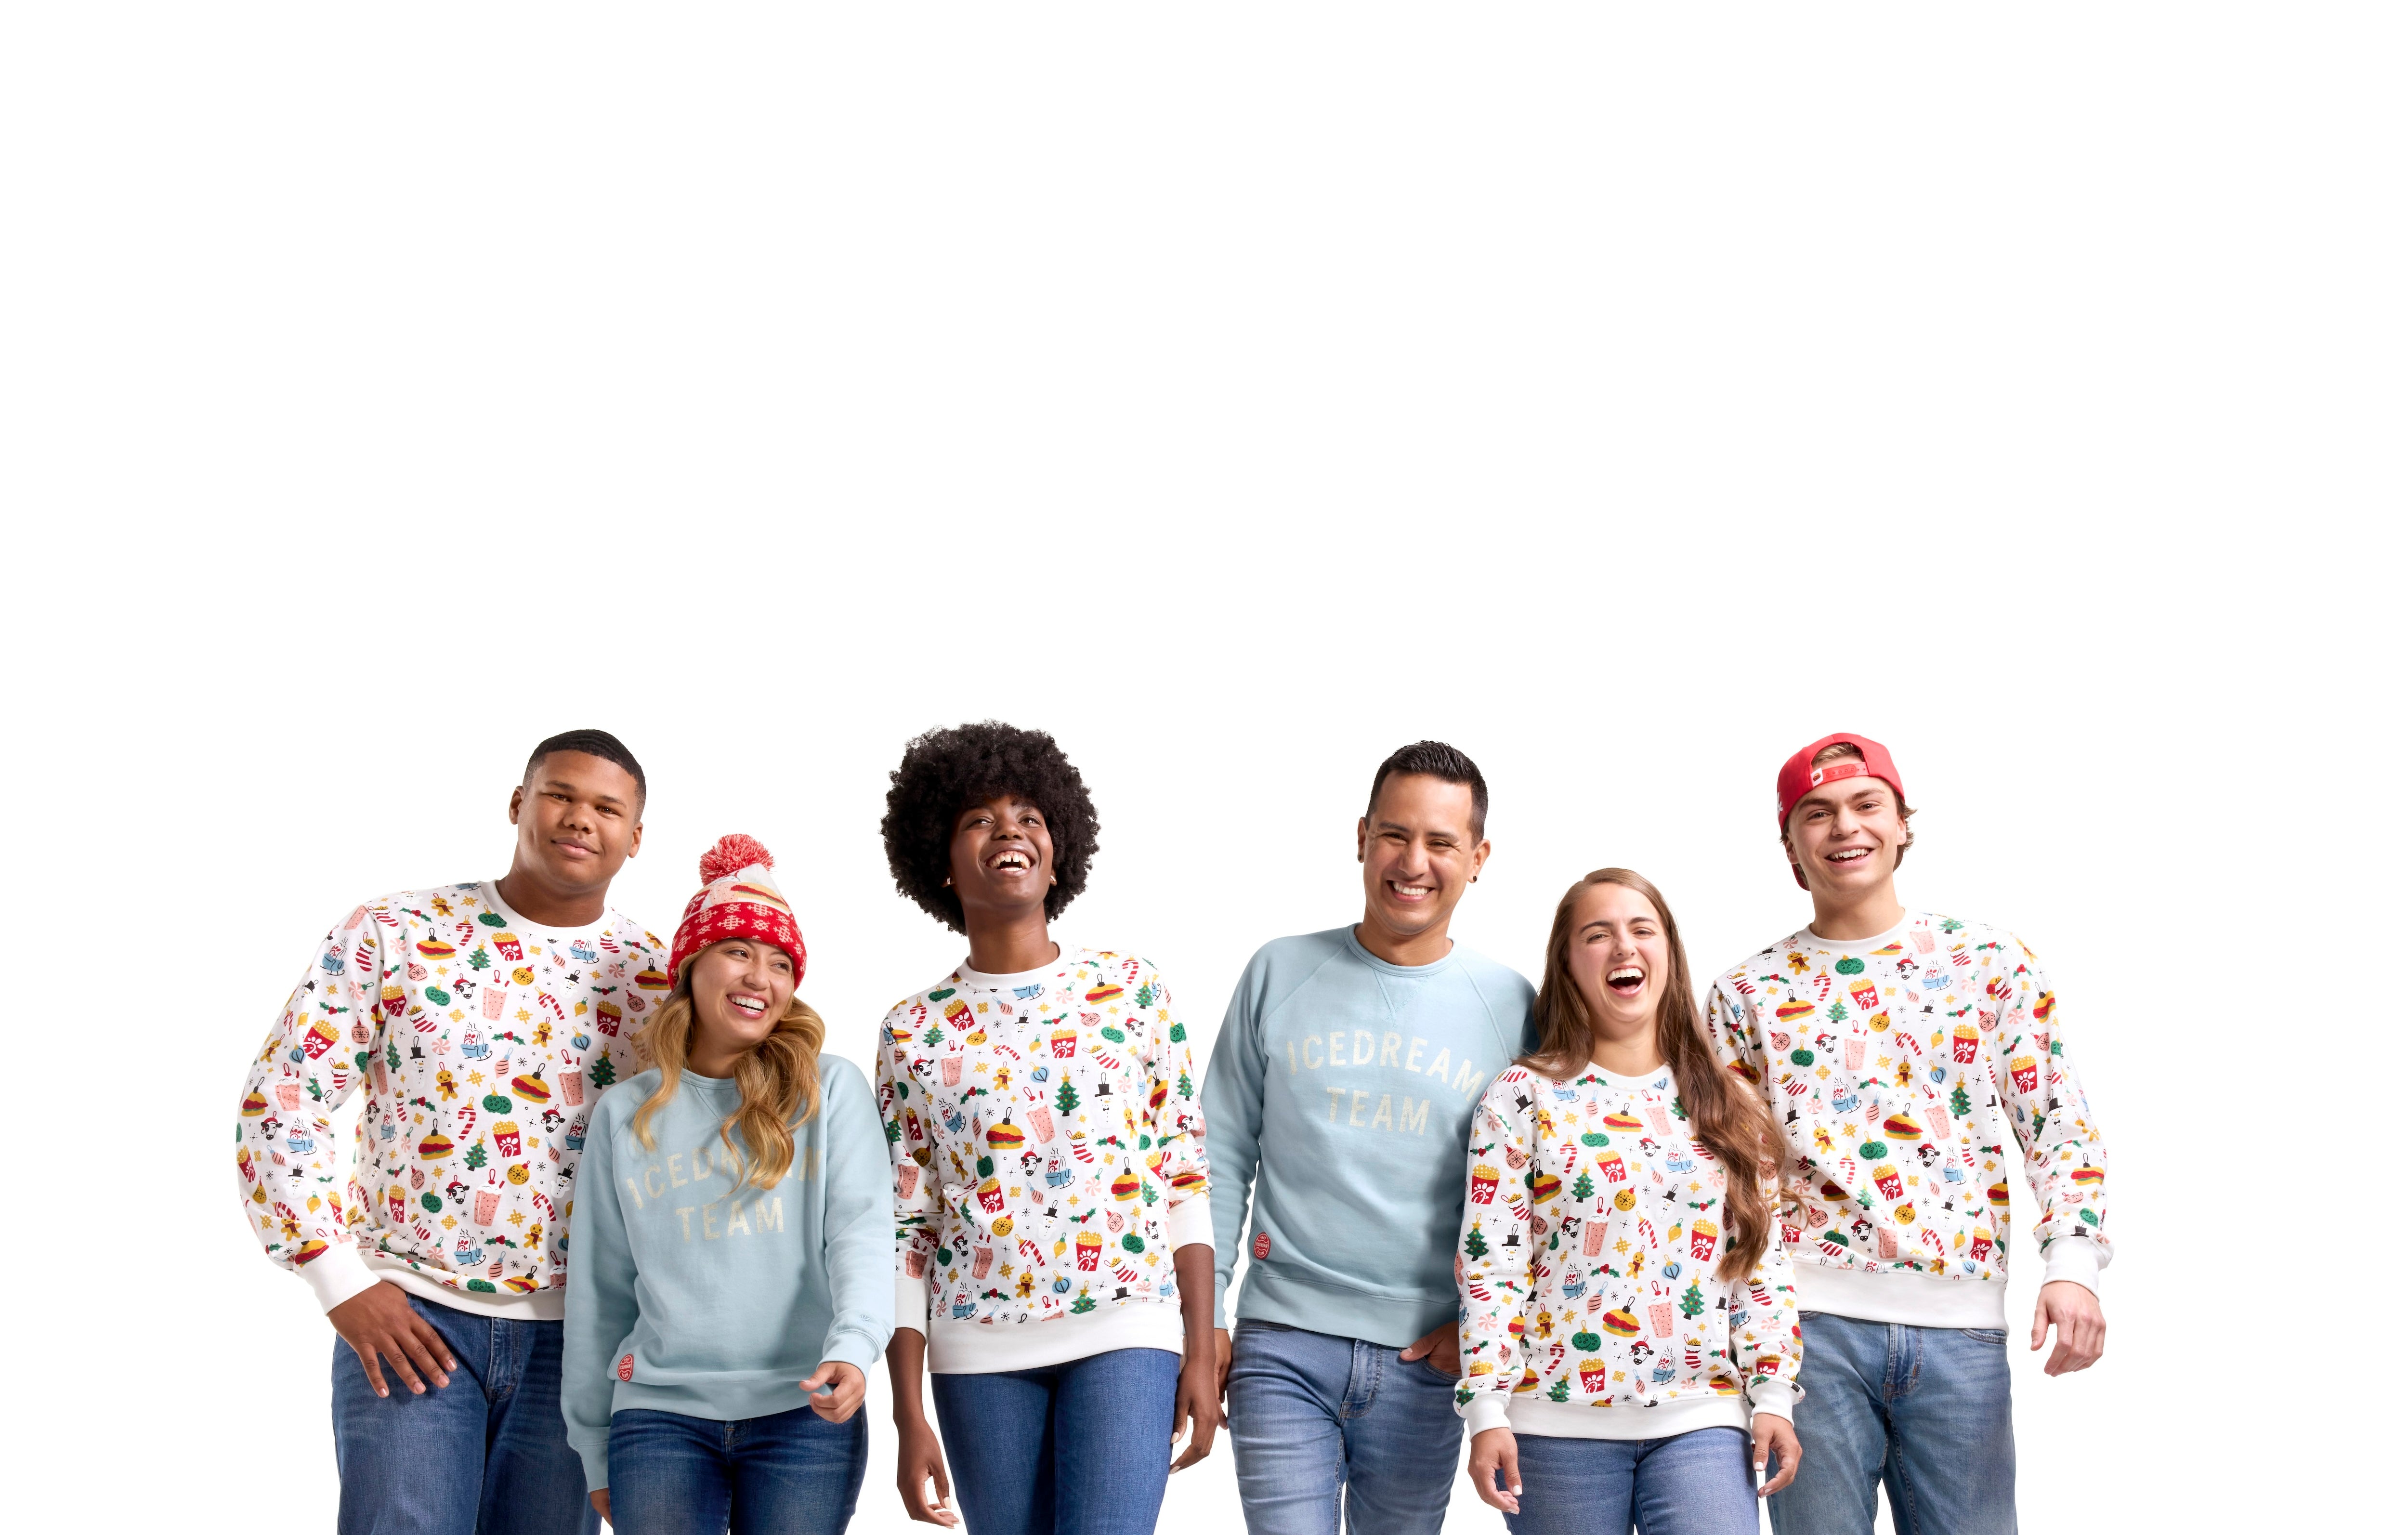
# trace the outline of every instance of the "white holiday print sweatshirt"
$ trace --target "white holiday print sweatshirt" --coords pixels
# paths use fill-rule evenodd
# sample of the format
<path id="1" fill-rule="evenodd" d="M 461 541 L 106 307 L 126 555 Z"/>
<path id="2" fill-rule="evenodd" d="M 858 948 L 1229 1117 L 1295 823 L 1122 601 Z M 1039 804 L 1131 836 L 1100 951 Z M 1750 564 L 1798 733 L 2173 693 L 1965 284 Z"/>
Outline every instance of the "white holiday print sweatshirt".
<path id="1" fill-rule="evenodd" d="M 1749 1427 L 1752 1410 L 1790 1416 L 1801 1355 L 1789 1261 L 1775 1239 L 1740 1284 L 1726 1283 L 1715 1272 L 1728 1247 L 1726 1169 L 1692 1136 L 1669 1068 L 1633 1079 L 1589 1067 L 1569 1081 L 1555 1081 L 1515 1065 L 1495 1078 L 1473 1118 L 1464 1218 L 1457 1256 L 1463 1375 L 1455 1398 L 1469 1432 L 1508 1426 L 1521 1435 L 1609 1439 L 1659 1438 L 1715 1427 Z"/>
<path id="2" fill-rule="evenodd" d="M 2041 1211 L 2034 1233 L 2044 1254 L 2044 1281 L 2071 1280 L 2095 1290 L 2106 1262 L 2106 1148 L 2064 1045 L 2060 1005 L 2032 952 L 2002 929 L 1920 912 L 1881 936 L 1843 943 L 1799 931 L 1719 977 L 1707 996 L 1710 1030 L 1733 1070 L 1764 1091 L 1788 1146 L 1783 1236 L 1796 1260 L 1800 1308 L 1907 1326 L 2003 1327 L 2010 1223 L 2009 1145 L 2014 1146 Z"/>
<path id="3" fill-rule="evenodd" d="M 327 936 L 248 1073 L 238 1113 L 236 1171 L 244 1207 L 268 1256 L 306 1279 L 324 1310 L 385 1279 L 437 1303 L 540 1320 L 561 1317 L 570 1196 L 594 1096 L 637 1069 L 627 1037 L 669 988 L 664 945 L 616 912 L 579 930 L 540 927 L 508 909 L 491 883 L 467 883 L 383 897 L 357 908 Z M 328 1116 L 365 1086 L 366 1096 L 349 1158 L 335 1146 Z"/>
<path id="4" fill-rule="evenodd" d="M 931 1372 L 964 1373 L 1032 1369 L 1131 1346 L 1183 1353 L 1184 1336 L 1171 1255 L 1181 1246 L 1212 1241 L 1208 1180 L 1191 1049 L 1161 976 L 1141 958 L 1065 946 L 1054 965 L 1013 975 L 987 975 L 965 968 L 896 1007 L 884 1021 L 877 1080 L 879 1106 L 894 1158 L 896 1213 L 896 1326 L 924 1331 Z"/>

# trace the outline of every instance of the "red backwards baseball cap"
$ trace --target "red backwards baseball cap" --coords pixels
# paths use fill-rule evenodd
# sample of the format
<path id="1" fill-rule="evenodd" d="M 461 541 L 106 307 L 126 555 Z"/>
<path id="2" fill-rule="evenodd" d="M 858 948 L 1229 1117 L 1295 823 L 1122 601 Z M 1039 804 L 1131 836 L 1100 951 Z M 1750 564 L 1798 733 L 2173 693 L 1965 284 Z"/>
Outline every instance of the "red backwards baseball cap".
<path id="1" fill-rule="evenodd" d="M 1870 739 L 1852 732 L 1832 733 L 1801 748 L 1784 764 L 1777 778 L 1778 827 L 1785 837 L 1788 820 L 1796 805 L 1805 795 L 1825 783 L 1859 776 L 1873 776 L 1889 783 L 1902 807 L 1906 800 L 1900 776 L 1885 748 Z M 1861 754 L 1863 761 L 1837 760 L 1814 768 L 1812 760 L 1825 749 L 1840 743 L 1855 747 Z M 1802 889 L 1807 886 L 1801 872 L 1793 864 L 1793 875 Z"/>

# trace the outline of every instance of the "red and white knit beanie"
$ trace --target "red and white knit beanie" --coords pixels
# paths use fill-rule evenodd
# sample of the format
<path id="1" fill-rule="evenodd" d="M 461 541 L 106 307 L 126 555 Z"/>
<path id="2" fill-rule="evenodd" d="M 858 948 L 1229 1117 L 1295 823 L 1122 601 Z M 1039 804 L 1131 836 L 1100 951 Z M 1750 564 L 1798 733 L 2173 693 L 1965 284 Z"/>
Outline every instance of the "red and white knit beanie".
<path id="1" fill-rule="evenodd" d="M 768 875 L 774 861 L 767 848 L 744 833 L 723 836 L 700 859 L 699 871 L 705 886 L 689 901 L 673 940 L 670 973 L 681 978 L 687 963 L 709 946 L 736 938 L 748 938 L 782 949 L 792 959 L 798 983 L 804 972 L 807 955 L 793 912 Z"/>

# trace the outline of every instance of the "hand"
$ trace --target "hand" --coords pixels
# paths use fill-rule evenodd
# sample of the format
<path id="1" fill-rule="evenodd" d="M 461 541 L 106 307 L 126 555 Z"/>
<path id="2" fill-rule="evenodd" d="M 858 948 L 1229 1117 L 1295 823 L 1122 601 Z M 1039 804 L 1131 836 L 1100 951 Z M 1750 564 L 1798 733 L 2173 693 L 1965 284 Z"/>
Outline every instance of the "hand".
<path id="1" fill-rule="evenodd" d="M 1451 1377 L 1459 1378 L 1462 1374 L 1459 1349 L 1459 1334 L 1455 1323 L 1449 1322 L 1423 1336 L 1399 1353 L 1399 1358 L 1407 1362 L 1427 1357 L 1432 1367 Z"/>
<path id="2" fill-rule="evenodd" d="M 2105 1329 L 2104 1314 L 2093 1291 L 2074 1281 L 2057 1281 L 2042 1284 L 2035 1310 L 2030 1346 L 2035 1352 L 2042 1347 L 2051 1324 L 2057 1328 L 2057 1344 L 2043 1370 L 2051 1377 L 2086 1369 L 2103 1355 Z"/>
<path id="3" fill-rule="evenodd" d="M 951 1527 L 958 1524 L 958 1516 L 950 1509 L 951 1488 L 937 1434 L 923 1415 L 908 1421 L 898 1417 L 898 1486 L 907 1513 L 912 1521 Z M 936 1496 L 933 1500 L 926 1496 L 932 1481 Z"/>
<path id="4" fill-rule="evenodd" d="M 1481 1431 L 1473 1437 L 1468 1470 L 1482 1502 L 1507 1513 L 1519 1513 L 1518 1446 L 1511 1427 L 1498 1427 Z"/>
<path id="5" fill-rule="evenodd" d="M 1218 1327 L 1215 1331 L 1217 1359 L 1216 1370 L 1216 1398 L 1226 1405 L 1226 1382 L 1229 1370 L 1232 1351 L 1232 1338 L 1230 1329 Z"/>
<path id="6" fill-rule="evenodd" d="M 1225 1420 L 1220 1406 L 1220 1368 L 1213 1361 L 1199 1357 L 1182 1367 L 1177 1389 L 1171 1442 L 1174 1446 L 1192 1426 L 1193 1431 L 1187 1449 L 1171 1464 L 1170 1470 L 1175 1473 L 1205 1458 L 1210 1454 L 1218 1428 Z"/>
<path id="7" fill-rule="evenodd" d="M 380 1356 L 415 1395 L 425 1392 L 421 1371 L 438 1387 L 449 1386 L 448 1372 L 459 1367 L 436 1329 L 411 1307 L 405 1292 L 389 1282 L 381 1281 L 325 1313 L 338 1335 L 357 1353 L 367 1379 L 380 1399 L 390 1396 L 380 1364 Z"/>
<path id="8" fill-rule="evenodd" d="M 838 1361 L 824 1361 L 812 1375 L 799 1383 L 799 1388 L 810 1394 L 808 1404 L 816 1414 L 831 1424 L 844 1424 L 859 1408 L 866 1394 L 866 1378 L 861 1370 L 852 1364 Z M 824 1386 L 827 1390 L 824 1396 L 819 1394 Z"/>
<path id="9" fill-rule="evenodd" d="M 1772 1413 L 1758 1413 L 1752 1418 L 1754 1466 L 1757 1476 L 1765 1475 L 1770 1453 L 1775 1473 L 1759 1486 L 1757 1496 L 1763 1497 L 1785 1488 L 1796 1478 L 1802 1451 L 1791 1420 Z"/>
<path id="10" fill-rule="evenodd" d="M 603 1488 L 589 1493 L 589 1501 L 605 1524 L 610 1522 L 610 1506 L 609 1489 Z"/>

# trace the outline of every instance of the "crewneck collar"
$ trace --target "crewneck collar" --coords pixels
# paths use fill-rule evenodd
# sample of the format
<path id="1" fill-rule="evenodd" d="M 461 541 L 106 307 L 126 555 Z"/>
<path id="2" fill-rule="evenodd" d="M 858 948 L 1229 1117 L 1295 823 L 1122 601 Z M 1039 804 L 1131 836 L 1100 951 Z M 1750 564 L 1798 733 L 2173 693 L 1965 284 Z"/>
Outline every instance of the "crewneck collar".
<path id="1" fill-rule="evenodd" d="M 507 926 L 565 938 L 592 937 L 612 924 L 613 915 L 608 905 L 594 923 L 580 926 L 559 926 L 537 923 L 511 909 L 500 896 L 497 879 L 480 882 L 480 895 L 490 910 L 501 917 Z"/>
<path id="2" fill-rule="evenodd" d="M 1058 974 L 1075 962 L 1076 949 L 1065 942 L 1054 940 L 1060 952 L 1054 959 L 1040 967 L 1016 973 L 999 974 L 980 971 L 972 968 L 967 958 L 955 968 L 954 974 L 964 985 L 995 990 L 1003 990 L 1041 983 Z"/>
<path id="3" fill-rule="evenodd" d="M 1818 936 L 1809 927 L 1801 929 L 1787 941 L 1785 947 L 1816 947 L 1841 954 L 1863 954 L 1903 940 L 1910 930 L 1919 924 L 1930 920 L 1928 913 L 1909 911 L 1903 919 L 1890 929 L 1867 938 L 1853 940 L 1836 940 Z"/>
<path id="4" fill-rule="evenodd" d="M 1341 929 L 1351 952 L 1358 960 L 1381 973 L 1402 978 L 1426 978 L 1439 973 L 1455 963 L 1461 948 L 1460 943 L 1450 939 L 1450 947 L 1446 954 L 1437 961 L 1422 966 L 1401 966 L 1381 958 L 1362 943 L 1355 932 L 1355 925 L 1350 924 Z"/>

